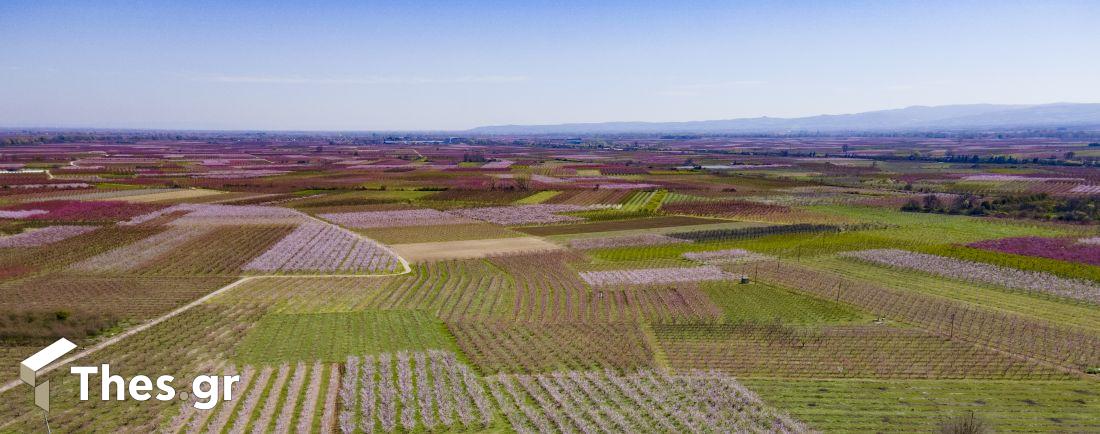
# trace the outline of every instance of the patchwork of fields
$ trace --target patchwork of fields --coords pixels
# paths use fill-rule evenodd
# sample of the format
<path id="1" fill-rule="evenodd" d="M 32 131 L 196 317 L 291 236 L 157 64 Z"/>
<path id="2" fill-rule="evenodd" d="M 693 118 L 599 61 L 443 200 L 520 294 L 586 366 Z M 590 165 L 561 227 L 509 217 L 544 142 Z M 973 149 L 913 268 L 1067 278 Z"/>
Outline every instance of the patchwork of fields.
<path id="1" fill-rule="evenodd" d="M 972 414 L 1000 432 L 1096 432 L 1100 430 L 1100 283 L 1095 226 L 1054 219 L 1029 219 L 900 210 L 917 185 L 933 175 L 954 177 L 927 191 L 947 195 L 972 194 L 977 187 L 997 193 L 1023 181 L 989 174 L 965 182 L 975 169 L 892 160 L 763 156 L 733 160 L 718 153 L 666 154 L 641 150 L 590 150 L 597 163 L 558 148 L 515 145 L 335 146 L 283 149 L 216 142 L 176 144 L 204 156 L 226 154 L 250 163 L 208 171 L 199 159 L 185 164 L 140 147 L 112 144 L 144 157 L 105 157 L 77 172 L 85 184 L 0 195 L 0 362 L 12 366 L 61 336 L 78 344 L 76 365 L 108 364 L 122 376 L 172 374 L 184 385 L 200 374 L 241 375 L 230 400 L 200 411 L 194 401 L 78 401 L 79 380 L 60 364 L 44 375 L 52 384 L 51 428 L 63 432 L 629 432 L 925 432 Z M 0 372 L 0 432 L 40 431 L 42 418 L 13 369 Z M 2 175 L 6 183 L 44 183 L 47 178 L 38 173 Z M 76 168 L 87 144 L 65 145 Z M 163 171 L 140 178 L 154 165 Z"/>

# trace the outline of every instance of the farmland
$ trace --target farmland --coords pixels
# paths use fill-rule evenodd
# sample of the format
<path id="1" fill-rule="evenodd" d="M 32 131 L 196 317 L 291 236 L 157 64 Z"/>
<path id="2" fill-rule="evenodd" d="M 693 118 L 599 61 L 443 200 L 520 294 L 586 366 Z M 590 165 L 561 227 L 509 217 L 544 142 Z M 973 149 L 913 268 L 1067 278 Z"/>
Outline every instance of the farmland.
<path id="1" fill-rule="evenodd" d="M 929 432 L 949 418 L 972 413 L 1000 432 L 1096 432 L 1100 428 L 1100 266 L 1095 223 L 1036 214 L 996 215 L 960 212 L 963 203 L 1088 200 L 1089 187 L 1100 182 L 1092 164 L 985 163 L 994 153 L 1076 149 L 1084 145 L 1068 140 L 868 138 L 613 138 L 592 147 L 557 138 L 485 138 L 454 143 L 341 136 L 210 136 L 187 140 L 102 138 L 11 148 L 0 161 L 50 171 L 0 174 L 7 187 L 0 197 L 0 361 L 11 366 L 61 336 L 76 342 L 80 358 L 41 374 L 53 384 L 50 424 L 55 431 L 224 432 Z M 199 375 L 241 375 L 232 399 L 200 411 L 188 401 L 77 401 L 78 379 L 63 365 L 102 363 L 124 375 L 165 373 L 187 382 Z M 0 376 L 0 432 L 36 432 L 43 422 L 12 369 Z M 905 159 L 884 152 L 983 152 L 980 164 Z M 902 208 L 931 195 L 943 206 L 925 211 Z"/>

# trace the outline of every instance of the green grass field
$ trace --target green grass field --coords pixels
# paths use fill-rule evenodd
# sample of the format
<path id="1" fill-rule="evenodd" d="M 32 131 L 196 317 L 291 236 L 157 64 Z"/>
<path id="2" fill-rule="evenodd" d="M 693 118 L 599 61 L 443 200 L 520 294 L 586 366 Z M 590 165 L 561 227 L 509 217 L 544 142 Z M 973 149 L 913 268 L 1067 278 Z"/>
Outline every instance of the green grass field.
<path id="1" fill-rule="evenodd" d="M 512 203 L 518 205 L 526 205 L 542 203 L 561 193 L 560 191 L 546 190 L 548 191 L 540 191 L 518 200 Z"/>
<path id="2" fill-rule="evenodd" d="M 708 295 L 723 311 L 725 321 L 730 323 L 751 322 L 765 323 L 772 322 L 787 324 L 828 324 L 870 322 L 873 317 L 846 306 L 823 300 L 814 299 L 774 286 L 761 283 L 754 283 L 745 285 L 729 282 L 705 282 L 700 285 Z"/>
<path id="3" fill-rule="evenodd" d="M 262 318 L 245 338 L 234 358 L 244 363 L 263 364 L 316 360 L 340 362 L 350 355 L 374 354 L 403 350 L 456 349 L 454 338 L 447 331 L 442 322 L 427 314 L 417 311 L 387 310 L 371 310 L 358 312 L 302 314 L 270 314 Z"/>

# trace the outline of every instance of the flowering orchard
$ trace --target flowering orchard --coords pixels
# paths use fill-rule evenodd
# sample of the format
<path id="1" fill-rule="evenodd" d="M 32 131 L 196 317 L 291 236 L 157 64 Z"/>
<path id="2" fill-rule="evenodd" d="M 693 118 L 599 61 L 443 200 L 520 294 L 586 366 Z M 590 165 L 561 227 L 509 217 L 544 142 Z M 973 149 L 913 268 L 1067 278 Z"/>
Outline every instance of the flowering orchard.
<path id="1" fill-rule="evenodd" d="M 152 212 L 136 216 L 119 224 L 124 225 L 135 225 L 144 224 L 169 215 L 180 215 L 173 223 L 194 225 L 203 224 L 221 225 L 230 224 L 240 225 L 249 224 L 276 224 L 299 223 L 309 220 L 307 216 L 292 209 L 269 206 L 251 205 L 184 204 L 179 204 Z"/>
<path id="2" fill-rule="evenodd" d="M 999 286 L 1011 289 L 1052 295 L 1100 304 L 1100 285 L 1080 279 L 1069 279 L 1042 272 L 1028 271 L 982 263 L 967 261 L 939 256 L 893 249 L 877 249 L 842 253 L 841 256 L 848 257 L 882 265 L 920 271 L 950 278 Z"/>
<path id="3" fill-rule="evenodd" d="M 582 250 L 617 247 L 670 244 L 690 242 L 688 240 L 680 239 L 658 234 L 643 234 L 639 235 L 623 236 L 600 238 L 595 238 L 579 239 L 570 241 L 570 247 Z"/>
<path id="4" fill-rule="evenodd" d="M 688 268 L 659 268 L 584 272 L 580 273 L 581 278 L 587 283 L 593 286 L 631 285 L 648 285 L 684 282 L 693 282 L 713 280 L 725 280 L 736 279 L 735 275 L 728 273 L 717 267 L 711 266 L 703 266 Z"/>
<path id="5" fill-rule="evenodd" d="M 512 315 L 515 320 L 541 323 L 566 321 L 591 322 L 608 322 L 648 320 L 662 322 L 711 321 L 721 316 L 721 310 L 701 291 L 689 282 L 681 282 L 675 285 L 647 285 L 642 287 L 616 285 L 591 289 L 567 263 L 577 258 L 570 253 L 549 253 L 495 257 L 490 260 L 513 277 L 515 284 L 515 295 L 512 301 Z"/>
<path id="6" fill-rule="evenodd" d="M 469 367 L 457 360 L 454 353 L 436 350 L 424 352 L 409 352 L 385 353 L 374 356 L 350 356 L 344 364 L 339 389 L 339 407 L 338 426 L 342 433 L 367 432 L 392 432 L 399 429 L 404 432 L 420 429 L 432 431 L 442 429 L 487 429 L 493 422 L 496 411 L 480 380 Z"/>
<path id="7" fill-rule="evenodd" d="M 1100 266 L 1100 242 L 1090 242 L 1083 240 L 1077 240 L 1070 238 L 1017 237 L 982 241 L 969 244 L 970 247 L 1019 255 L 1040 257 Z"/>
<path id="8" fill-rule="evenodd" d="M 155 261 L 160 257 L 211 231 L 212 227 L 190 226 L 175 226 L 134 243 L 120 247 L 90 258 L 72 265 L 69 269 L 73 271 L 109 273 L 118 273 L 132 271 Z"/>
<path id="9" fill-rule="evenodd" d="M 594 205 L 540 204 L 524 205 L 498 207 L 470 208 L 455 209 L 448 212 L 456 215 L 502 225 L 518 225 L 554 223 L 578 221 L 583 220 L 578 217 L 563 215 L 558 213 L 604 208 L 606 206 Z"/>
<path id="10" fill-rule="evenodd" d="M 688 252 L 681 255 L 686 259 L 699 262 L 711 264 L 727 263 L 746 262 L 768 259 L 768 256 L 741 249 L 726 249 L 720 250 L 694 252 Z"/>
<path id="11" fill-rule="evenodd" d="M 343 228 L 316 222 L 304 223 L 261 255 L 244 266 L 243 270 L 270 272 L 286 272 L 309 271 L 355 273 L 384 271 L 388 272 L 397 269 L 400 265 L 393 253 L 373 241 L 355 234 Z"/>
<path id="12" fill-rule="evenodd" d="M 319 217 L 341 225 L 359 229 L 413 226 L 424 226 L 471 223 L 475 220 L 428 208 L 423 209 L 363 212 L 320 214 Z"/>
<path id="13" fill-rule="evenodd" d="M 163 207 L 162 205 L 133 203 L 117 201 L 87 201 L 65 200 L 50 200 L 52 201 L 32 202 L 7 207 L 0 211 L 0 217 L 7 218 L 59 221 L 80 221 L 93 222 L 125 220 Z"/>
<path id="14" fill-rule="evenodd" d="M 537 375 L 498 375 L 487 378 L 488 387 L 512 428 L 520 433 L 595 432 L 747 432 L 803 433 L 811 431 L 803 424 L 767 405 L 733 378 L 716 372 L 693 372 L 675 375 L 659 370 L 643 370 L 629 374 L 568 371 Z"/>
<path id="15" fill-rule="evenodd" d="M 522 324 L 500 321 L 485 322 L 452 322 L 447 325 L 455 335 L 462 352 L 470 357 L 485 373 L 534 373 L 568 369 L 578 370 L 608 368 L 613 368 L 624 372 L 654 366 L 653 350 L 647 341 L 639 325 L 635 323 L 562 323 Z"/>
<path id="16" fill-rule="evenodd" d="M 47 245 L 95 230 L 97 226 L 49 226 L 44 228 L 31 229 L 21 233 L 12 235 L 0 236 L 0 248 L 19 247 L 31 247 Z"/>

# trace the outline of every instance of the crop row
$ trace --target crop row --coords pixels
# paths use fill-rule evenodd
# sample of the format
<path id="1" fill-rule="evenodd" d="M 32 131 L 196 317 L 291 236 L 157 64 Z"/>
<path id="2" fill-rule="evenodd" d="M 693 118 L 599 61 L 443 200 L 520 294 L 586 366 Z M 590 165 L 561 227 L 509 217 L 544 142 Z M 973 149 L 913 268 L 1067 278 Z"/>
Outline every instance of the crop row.
<path id="1" fill-rule="evenodd" d="M 576 370 L 611 368 L 626 372 L 654 365 L 653 352 L 637 323 L 568 323 L 530 324 L 496 321 L 448 323 L 448 327 L 454 334 L 463 353 L 469 356 L 484 373 L 532 373 L 571 369 Z"/>
<path id="2" fill-rule="evenodd" d="M 161 228 L 143 228 L 122 227 L 111 225 L 47 245 L 14 249 L 0 249 L 0 270 L 5 270 L 0 275 L 7 277 L 14 277 L 33 273 L 59 270 L 73 263 L 98 255 L 157 233 Z"/>
<path id="3" fill-rule="evenodd" d="M 291 224 L 305 222 L 308 218 L 299 212 L 291 209 L 271 206 L 251 205 L 186 204 L 179 204 L 152 212 L 136 216 L 119 224 L 126 225 L 137 225 L 147 223 L 167 215 L 179 214 L 184 215 L 173 223 L 178 224 L 198 225 L 203 224 L 223 225 L 268 224 Z"/>
<path id="4" fill-rule="evenodd" d="M 414 272 L 395 278 L 373 297 L 364 297 L 372 308 L 397 309 L 420 309 L 428 311 L 445 320 L 468 318 L 503 317 L 511 313 L 514 288 L 508 276 L 484 260 L 464 260 L 417 264 Z"/>
<path id="5" fill-rule="evenodd" d="M 385 211 L 339 213 L 323 214 L 318 216 L 341 225 L 359 229 L 391 227 L 426 226 L 470 223 L 475 220 L 428 208 L 420 209 Z"/>
<path id="6" fill-rule="evenodd" d="M 715 280 L 729 280 L 737 277 L 717 267 L 709 266 L 686 268 L 656 268 L 581 272 L 580 276 L 584 281 L 593 286 L 640 285 L 653 285 L 686 282 L 693 282 Z"/>
<path id="7" fill-rule="evenodd" d="M 319 360 L 334 362 L 343 361 L 348 354 L 363 355 L 397 351 L 401 350 L 454 349 L 454 340 L 446 331 L 444 324 L 432 316 L 420 311 L 398 310 L 364 310 L 347 312 L 269 313 L 256 324 L 241 341 L 233 358 L 243 363 L 258 364 Z"/>
<path id="8" fill-rule="evenodd" d="M 359 236 L 343 228 L 321 223 L 309 222 L 304 223 L 261 255 L 245 265 L 242 269 L 256 271 L 299 271 L 346 272 L 356 273 L 361 272 L 390 271 L 398 265 L 395 255 L 371 240 Z"/>
<path id="9" fill-rule="evenodd" d="M 577 272 L 564 263 L 572 258 L 566 253 L 553 253 L 498 257 L 490 259 L 511 275 L 515 283 L 514 318 L 520 321 L 543 322 L 566 321 L 631 321 L 639 319 L 664 322 L 699 321 L 709 321 L 721 317 L 721 310 L 711 302 L 707 296 L 690 283 L 665 286 L 611 288 L 592 290 L 579 277 Z"/>
<path id="10" fill-rule="evenodd" d="M 362 431 L 368 433 L 379 431 L 392 432 L 399 428 L 404 431 L 445 429 L 460 426 L 464 428 L 487 428 L 492 422 L 496 411 L 478 379 L 467 366 L 458 362 L 453 353 L 434 350 L 426 352 L 410 352 L 384 353 L 377 356 L 349 357 L 344 365 L 339 387 L 340 407 L 338 418 L 340 431 L 346 434 Z"/>
<path id="11" fill-rule="evenodd" d="M 789 433 L 810 432 L 803 424 L 768 406 L 734 379 L 723 374 L 695 372 L 685 375 L 671 375 L 664 371 L 647 370 L 627 375 L 610 372 L 605 373 L 572 371 L 538 375 L 496 375 L 487 379 L 490 390 L 513 429 L 520 433 L 617 432 L 762 432 Z"/>
<path id="12" fill-rule="evenodd" d="M 571 321 L 588 322 L 628 321 L 645 320 L 665 323 L 712 322 L 721 318 L 722 312 L 702 290 L 691 284 L 666 286 L 590 289 L 577 277 L 577 273 L 562 263 L 561 254 L 532 254 L 477 260 L 446 261 L 414 265 L 412 273 L 397 276 L 363 279 L 348 277 L 308 278 L 282 277 L 249 282 L 242 292 L 225 296 L 234 300 L 246 294 L 249 302 L 274 303 L 280 311 L 295 312 L 358 309 L 414 309 L 427 311 L 447 321 L 507 320 L 538 323 Z"/>
<path id="13" fill-rule="evenodd" d="M 834 225 L 810 224 L 800 223 L 798 224 L 763 226 L 727 229 L 701 230 L 671 233 L 667 236 L 699 242 L 730 241 L 784 234 L 818 233 L 825 232 L 840 232 L 842 227 Z"/>
<path id="14" fill-rule="evenodd" d="M 148 262 L 135 272 L 142 274 L 163 275 L 238 275 L 244 265 L 290 233 L 295 227 L 290 225 L 219 225 L 212 226 L 210 230 L 162 256 Z"/>
<path id="15" fill-rule="evenodd" d="M 161 256 L 167 254 L 192 240 L 200 237 L 210 232 L 214 228 L 199 226 L 173 226 L 163 231 L 133 243 L 119 247 L 77 263 L 69 267 L 69 271 L 100 273 L 119 273 L 132 271 L 151 263 Z"/>
<path id="16" fill-rule="evenodd" d="M 272 309 L 281 312 L 323 312 L 374 309 L 421 310 L 447 320 L 469 317 L 510 317 L 512 312 L 512 287 L 508 280 L 508 276 L 486 262 L 479 260 L 463 260 L 415 264 L 411 273 L 393 276 L 375 276 L 364 278 L 354 276 L 312 277 L 281 276 L 250 281 L 241 286 L 242 290 L 224 295 L 215 301 L 222 303 L 257 302 L 272 305 Z"/>
<path id="17" fill-rule="evenodd" d="M 986 421 L 997 432 L 1037 433 L 1041 432 L 1100 432 L 1100 395 L 1092 389 L 1095 382 L 1091 380 L 1059 380 L 1049 381 L 1019 380 L 1011 381 L 995 380 L 809 379 L 773 378 L 740 378 L 741 382 L 757 393 L 768 403 L 783 409 L 821 432 L 916 433 L 943 432 L 944 421 L 973 414 Z"/>
<path id="18" fill-rule="evenodd" d="M 0 284 L 0 311 L 20 311 L 25 310 L 58 311 L 83 310 L 111 314 L 122 319 L 142 319 L 149 318 L 204 295 L 228 283 L 230 279 L 215 277 L 195 277 L 177 278 L 155 277 L 95 277 L 83 275 L 54 274 L 11 281 Z"/>
<path id="19" fill-rule="evenodd" d="M 720 250 L 694 252 L 688 252 L 681 255 L 686 259 L 694 261 L 712 264 L 736 262 L 746 262 L 767 259 L 767 256 L 742 249 L 726 249 Z"/>

